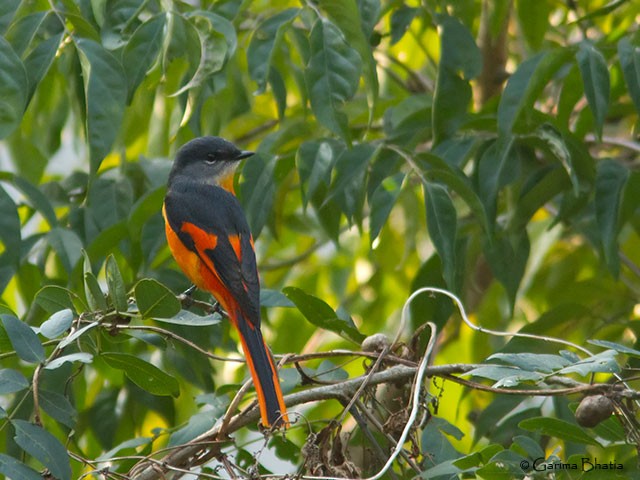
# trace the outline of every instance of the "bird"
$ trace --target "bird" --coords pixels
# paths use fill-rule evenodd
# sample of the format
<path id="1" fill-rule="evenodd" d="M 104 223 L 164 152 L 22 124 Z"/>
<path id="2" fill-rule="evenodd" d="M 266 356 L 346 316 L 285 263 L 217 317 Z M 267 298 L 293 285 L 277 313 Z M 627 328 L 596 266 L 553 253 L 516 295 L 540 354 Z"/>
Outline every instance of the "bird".
<path id="1" fill-rule="evenodd" d="M 254 152 L 241 150 L 229 141 L 217 136 L 205 136 L 193 139 L 179 148 L 170 172 L 162 210 L 168 246 L 179 267 L 196 287 L 212 294 L 237 330 L 257 395 L 262 425 L 269 428 L 288 427 L 289 422 L 275 363 L 261 332 L 260 287 L 253 238 L 244 212 L 234 192 L 234 172 L 240 161 L 252 156 Z"/>

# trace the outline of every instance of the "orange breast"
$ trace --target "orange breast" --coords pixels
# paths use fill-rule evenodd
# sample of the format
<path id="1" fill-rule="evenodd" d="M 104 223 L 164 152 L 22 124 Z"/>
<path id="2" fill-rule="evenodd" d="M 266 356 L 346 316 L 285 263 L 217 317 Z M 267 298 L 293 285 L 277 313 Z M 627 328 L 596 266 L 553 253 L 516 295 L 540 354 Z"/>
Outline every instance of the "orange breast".
<path id="1" fill-rule="evenodd" d="M 188 233 L 193 239 L 198 252 L 193 252 L 185 246 L 166 220 L 166 214 L 163 206 L 163 215 L 165 219 L 165 231 L 169 247 L 176 261 L 190 281 L 200 289 L 210 292 L 227 312 L 235 312 L 235 300 L 221 281 L 212 262 L 204 251 L 216 249 L 217 237 L 213 234 L 205 232 L 193 224 L 185 222 L 182 226 L 182 231 Z"/>

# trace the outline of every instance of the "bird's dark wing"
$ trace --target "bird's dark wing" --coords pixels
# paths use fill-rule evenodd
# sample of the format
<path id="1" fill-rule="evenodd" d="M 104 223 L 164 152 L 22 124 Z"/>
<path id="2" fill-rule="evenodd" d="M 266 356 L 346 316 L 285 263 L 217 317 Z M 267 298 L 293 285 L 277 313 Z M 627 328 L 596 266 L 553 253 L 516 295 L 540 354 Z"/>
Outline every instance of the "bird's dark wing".
<path id="1" fill-rule="evenodd" d="M 256 326 L 260 325 L 259 296 L 260 289 L 255 255 L 250 231 L 243 211 L 236 197 L 220 187 L 192 183 L 185 185 L 178 183 L 172 185 L 165 198 L 165 214 L 170 226 L 188 250 L 197 254 L 200 259 L 220 281 L 235 300 L 247 319 Z"/>

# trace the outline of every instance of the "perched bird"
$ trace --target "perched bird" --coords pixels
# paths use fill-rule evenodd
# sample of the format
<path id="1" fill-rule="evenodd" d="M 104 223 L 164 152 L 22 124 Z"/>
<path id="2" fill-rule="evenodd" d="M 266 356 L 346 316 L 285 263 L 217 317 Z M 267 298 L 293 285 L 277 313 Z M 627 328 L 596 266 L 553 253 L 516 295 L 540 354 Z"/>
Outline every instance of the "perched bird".
<path id="1" fill-rule="evenodd" d="M 244 213 L 234 191 L 233 184 L 234 171 L 240 160 L 250 157 L 254 152 L 240 150 L 232 143 L 219 137 L 207 136 L 191 140 L 179 149 L 169 176 L 167 193 L 164 200 L 163 211 L 167 241 L 171 251 L 179 266 L 195 286 L 212 294 L 227 313 L 229 318 L 238 331 L 245 357 L 255 385 L 263 426 L 288 426 L 288 419 L 275 364 L 262 335 L 259 296 L 260 288 L 252 236 Z"/>

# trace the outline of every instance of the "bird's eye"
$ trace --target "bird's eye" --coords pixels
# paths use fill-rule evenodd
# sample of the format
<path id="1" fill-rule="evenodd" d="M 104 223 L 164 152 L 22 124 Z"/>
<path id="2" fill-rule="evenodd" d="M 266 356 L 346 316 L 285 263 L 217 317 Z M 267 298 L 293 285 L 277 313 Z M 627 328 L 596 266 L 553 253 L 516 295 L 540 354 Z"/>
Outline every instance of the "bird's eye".
<path id="1" fill-rule="evenodd" d="M 205 161 L 208 164 L 213 164 L 216 160 L 216 155 L 213 153 L 208 153 L 206 158 Z"/>

